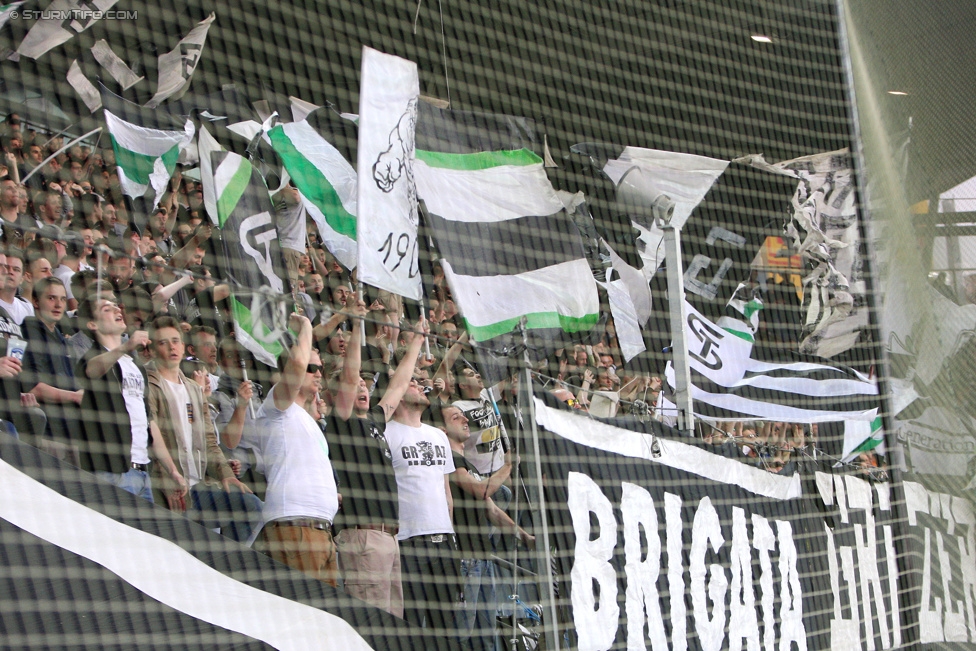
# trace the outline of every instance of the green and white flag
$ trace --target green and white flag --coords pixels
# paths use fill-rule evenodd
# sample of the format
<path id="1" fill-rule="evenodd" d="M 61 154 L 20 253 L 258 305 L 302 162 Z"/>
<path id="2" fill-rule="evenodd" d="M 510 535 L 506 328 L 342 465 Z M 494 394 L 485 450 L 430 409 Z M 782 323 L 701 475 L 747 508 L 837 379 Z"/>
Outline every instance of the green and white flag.
<path id="1" fill-rule="evenodd" d="M 299 191 L 306 210 L 316 223 L 322 240 L 343 266 L 349 269 L 355 268 L 357 261 L 356 229 L 357 225 L 357 174 L 350 162 L 307 121 L 302 121 L 276 125 L 268 134 L 272 147 L 281 159 L 288 174 Z"/>
<path id="2" fill-rule="evenodd" d="M 8 22 L 11 17 L 11 14 L 17 10 L 25 2 L 21 1 L 3 5 L 0 5 L 0 29 Z"/>
<path id="3" fill-rule="evenodd" d="M 181 150 L 192 141 L 195 130 L 192 121 L 186 120 L 183 131 L 148 128 L 127 122 L 105 109 L 104 114 L 118 168 L 120 184 L 125 195 L 132 197 L 143 197 L 151 188 L 155 193 L 153 207 L 157 204 L 165 191 L 168 181 L 174 172 Z"/>
<path id="4" fill-rule="evenodd" d="M 191 77 L 197 66 L 205 44 L 208 31 L 215 18 L 215 14 L 211 13 L 208 17 L 199 23 L 182 39 L 173 50 L 159 55 L 158 60 L 158 78 L 157 91 L 151 100 L 146 104 L 146 108 L 157 108 L 159 104 L 168 99 L 178 99 L 184 94 L 190 83 Z"/>
<path id="5" fill-rule="evenodd" d="M 205 209 L 213 224 L 219 224 L 219 220 L 217 208 L 217 196 L 214 181 L 212 158 L 213 153 L 221 152 L 225 150 L 201 123 L 197 144 L 199 159 L 200 178 L 203 192 L 204 204 Z"/>
<path id="6" fill-rule="evenodd" d="M 882 425 L 882 420 L 879 416 L 870 421 L 844 421 L 844 435 L 843 454 L 839 465 L 850 463 L 862 453 L 874 450 L 884 444 L 884 431 Z"/>
<path id="7" fill-rule="evenodd" d="M 732 297 L 726 305 L 726 314 L 719 318 L 715 325 L 751 344 L 755 343 L 755 335 L 759 327 L 760 312 L 764 308 L 761 298 L 744 283 L 740 283 Z"/>
<path id="8" fill-rule="evenodd" d="M 471 339 L 482 342 L 510 333 L 524 317 L 528 330 L 572 333 L 588 329 L 598 321 L 599 304 L 597 287 L 584 254 L 581 236 L 544 172 L 542 158 L 528 148 L 472 151 L 477 145 L 500 143 L 505 137 L 484 125 L 468 119 L 474 116 L 424 107 L 422 118 L 429 116 L 433 124 L 419 125 L 415 172 L 419 199 L 424 201 L 447 280 Z M 439 152 L 420 148 L 431 145 L 439 147 Z M 445 133 L 456 137 L 453 141 L 442 140 Z"/>
<path id="9" fill-rule="evenodd" d="M 286 305 L 283 300 L 285 272 L 273 218 L 274 210 L 264 179 L 251 163 L 239 155 L 228 152 L 214 152 L 212 158 L 217 205 L 218 222 L 224 247 L 224 266 L 220 272 L 231 284 L 231 310 L 237 340 L 265 365 L 274 366 L 282 350 L 281 338 L 287 327 Z"/>

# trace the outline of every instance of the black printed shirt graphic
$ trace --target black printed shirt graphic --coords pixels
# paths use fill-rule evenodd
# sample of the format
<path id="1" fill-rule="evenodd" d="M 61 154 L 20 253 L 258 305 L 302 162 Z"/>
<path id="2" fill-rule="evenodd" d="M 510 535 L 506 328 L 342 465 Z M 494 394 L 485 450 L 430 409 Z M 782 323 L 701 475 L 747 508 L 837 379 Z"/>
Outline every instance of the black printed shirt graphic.
<path id="1" fill-rule="evenodd" d="M 504 464 L 504 454 L 509 448 L 507 435 L 502 424 L 500 416 L 493 403 L 487 396 L 487 391 L 483 391 L 478 400 L 458 400 L 452 404 L 461 410 L 468 420 L 470 435 L 464 446 L 464 456 L 481 474 L 489 474 L 499 469 Z"/>
<path id="2" fill-rule="evenodd" d="M 393 465 L 398 488 L 400 523 L 400 532 L 398 536 L 401 540 L 417 535 L 450 533 L 454 531 L 448 506 L 445 484 L 445 476 L 453 472 L 455 468 L 448 439 L 442 431 L 428 425 L 412 427 L 393 421 L 387 424 L 385 433 L 393 458 Z"/>

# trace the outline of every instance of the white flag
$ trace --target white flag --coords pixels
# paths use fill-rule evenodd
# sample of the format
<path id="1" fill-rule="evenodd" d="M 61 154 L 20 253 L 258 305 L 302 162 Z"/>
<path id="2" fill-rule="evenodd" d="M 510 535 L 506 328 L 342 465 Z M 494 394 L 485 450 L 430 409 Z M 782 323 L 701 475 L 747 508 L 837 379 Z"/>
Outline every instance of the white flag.
<path id="1" fill-rule="evenodd" d="M 156 95 L 145 105 L 149 108 L 156 108 L 162 102 L 170 98 L 177 99 L 183 95 L 189 85 L 191 77 L 199 61 L 206 39 L 208 31 L 215 18 L 215 14 L 211 13 L 208 17 L 199 23 L 179 43 L 176 48 L 158 57 L 158 81 Z"/>
<path id="2" fill-rule="evenodd" d="M 121 58 L 116 55 L 105 39 L 99 39 L 91 49 L 92 55 L 101 66 L 122 86 L 123 90 L 127 90 L 143 79 L 144 77 L 136 75 Z"/>
<path id="3" fill-rule="evenodd" d="M 76 60 L 71 63 L 67 76 L 67 81 L 76 91 L 92 114 L 101 107 L 102 103 L 99 91 L 87 78 L 84 74 Z"/>
<path id="4" fill-rule="evenodd" d="M 417 228 L 418 224 L 416 192 L 413 170 L 415 154 L 415 128 L 419 95 L 419 79 L 416 63 L 363 47 L 359 119 L 358 162 L 358 210 L 357 229 L 359 278 L 362 282 L 416 300 L 421 298 L 422 288 L 418 260 Z"/>
<path id="5" fill-rule="evenodd" d="M 44 11 L 51 17 L 39 19 L 24 38 L 17 50 L 16 54 L 36 59 L 55 47 L 66 42 L 77 34 L 86 30 L 96 22 L 101 14 L 114 6 L 118 0 L 94 0 L 90 2 L 81 2 L 77 0 L 54 0 Z M 77 17 L 71 20 L 62 17 L 70 14 Z"/>

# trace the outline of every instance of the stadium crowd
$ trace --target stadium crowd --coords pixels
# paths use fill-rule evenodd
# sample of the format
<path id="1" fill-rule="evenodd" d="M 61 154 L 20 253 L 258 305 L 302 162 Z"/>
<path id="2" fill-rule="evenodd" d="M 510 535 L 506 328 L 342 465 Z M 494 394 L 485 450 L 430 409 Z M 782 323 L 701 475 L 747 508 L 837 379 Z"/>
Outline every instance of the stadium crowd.
<path id="1" fill-rule="evenodd" d="M 536 539 L 513 520 L 522 415 L 517 407 L 518 375 L 486 388 L 449 289 L 435 266 L 425 312 L 409 320 L 402 298 L 379 290 L 359 296 L 355 278 L 322 244 L 313 223 L 306 221 L 295 189 L 288 186 L 273 196 L 292 300 L 300 308 L 289 317 L 291 334 L 275 369 L 262 365 L 235 337 L 217 239 L 205 211 L 201 184 L 176 172 L 152 215 L 136 216 L 121 192 L 112 149 L 75 145 L 62 152 L 63 138 L 42 136 L 10 114 L 2 126 L 0 172 L 0 353 L 0 415 L 8 432 L 133 493 L 192 518 L 236 540 L 250 543 L 277 559 L 409 621 L 459 633 L 469 649 L 494 649 L 496 554 L 512 545 L 534 547 Z M 566 406 L 606 418 L 669 419 L 659 376 L 624 370 L 611 321 L 601 341 L 556 351 L 534 369 L 534 377 Z M 816 449 L 817 426 L 782 423 L 716 423 L 700 429 L 705 444 L 734 446 L 738 455 L 772 472 L 781 472 L 791 459 Z"/>

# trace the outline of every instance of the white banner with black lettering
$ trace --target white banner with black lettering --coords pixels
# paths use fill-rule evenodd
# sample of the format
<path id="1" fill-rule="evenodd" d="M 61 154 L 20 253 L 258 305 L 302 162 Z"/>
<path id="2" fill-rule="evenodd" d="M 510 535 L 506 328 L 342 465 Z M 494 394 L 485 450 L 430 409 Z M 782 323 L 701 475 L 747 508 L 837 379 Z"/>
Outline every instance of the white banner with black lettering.
<path id="1" fill-rule="evenodd" d="M 365 283 L 416 300 L 420 300 L 422 291 L 418 259 L 417 229 L 418 225 L 417 196 L 413 173 L 419 80 L 416 63 L 385 54 L 364 46 L 363 51 L 359 115 L 357 229 L 358 253 L 358 279 Z"/>
<path id="2" fill-rule="evenodd" d="M 976 520 L 970 501 L 907 481 L 904 494 L 888 482 L 870 481 L 857 474 L 834 473 L 826 465 L 810 461 L 794 476 L 775 475 L 744 463 L 731 446 L 710 446 L 690 441 L 656 422 L 644 424 L 642 434 L 579 416 L 547 399 L 536 399 L 547 507 L 559 592 L 566 615 L 561 629 L 581 651 L 602 651 L 610 648 L 719 651 L 725 649 L 760 651 L 821 649 L 866 650 L 899 648 L 919 635 L 923 643 L 976 643 Z M 916 573 L 910 578 L 899 574 L 907 554 L 915 558 Z M 909 582 L 921 590 L 904 591 Z"/>

